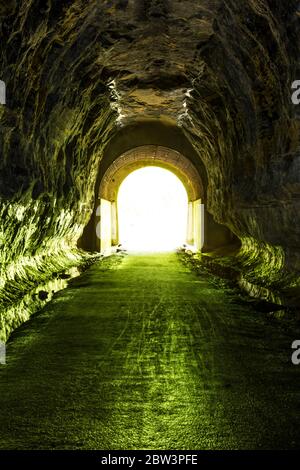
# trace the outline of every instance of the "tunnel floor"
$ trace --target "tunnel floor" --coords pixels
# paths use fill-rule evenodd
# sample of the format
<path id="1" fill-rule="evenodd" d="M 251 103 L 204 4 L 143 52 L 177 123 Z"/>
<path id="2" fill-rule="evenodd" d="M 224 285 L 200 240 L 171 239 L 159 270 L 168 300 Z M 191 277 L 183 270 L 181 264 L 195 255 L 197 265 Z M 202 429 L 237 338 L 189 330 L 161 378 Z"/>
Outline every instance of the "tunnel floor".
<path id="1" fill-rule="evenodd" d="M 300 407 L 299 368 L 291 364 L 291 337 L 288 331 L 248 305 L 241 305 L 235 292 L 216 285 L 214 277 L 206 274 L 198 276 L 182 263 L 177 253 L 140 255 L 136 254 L 113 256 L 95 264 L 56 296 L 51 302 L 13 335 L 7 346 L 7 366 L 0 366 L 0 449 L 195 449 L 283 449 L 300 447 L 299 411 Z"/>

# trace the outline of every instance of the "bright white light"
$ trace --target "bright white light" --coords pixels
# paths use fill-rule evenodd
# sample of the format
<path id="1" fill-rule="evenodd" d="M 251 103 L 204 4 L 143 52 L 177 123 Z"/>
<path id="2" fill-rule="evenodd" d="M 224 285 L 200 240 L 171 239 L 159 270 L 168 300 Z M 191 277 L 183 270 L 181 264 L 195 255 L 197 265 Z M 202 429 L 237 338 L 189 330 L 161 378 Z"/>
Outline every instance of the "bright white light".
<path id="1" fill-rule="evenodd" d="M 158 167 L 150 166 L 136 170 L 127 176 L 121 185 L 118 193 L 119 239 L 123 246 L 128 250 L 147 251 L 165 251 L 174 249 L 186 242 L 188 207 L 188 200 L 186 190 L 177 176 L 169 171 Z"/>

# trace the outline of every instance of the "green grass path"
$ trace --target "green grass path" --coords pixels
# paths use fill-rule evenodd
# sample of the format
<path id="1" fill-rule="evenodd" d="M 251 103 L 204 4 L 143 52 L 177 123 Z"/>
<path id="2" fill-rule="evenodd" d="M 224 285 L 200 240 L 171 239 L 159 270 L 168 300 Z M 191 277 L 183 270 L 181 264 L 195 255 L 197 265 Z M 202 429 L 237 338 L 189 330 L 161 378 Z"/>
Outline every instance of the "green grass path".
<path id="1" fill-rule="evenodd" d="M 55 296 L 52 302 L 13 335 L 7 347 L 7 366 L 0 366 L 0 449 L 217 449 L 300 448 L 300 369 L 291 364 L 291 343 L 295 338 L 264 314 L 238 302 L 234 292 L 217 287 L 213 277 L 203 275 L 199 277 L 181 262 L 178 254 L 161 254 L 116 256 L 95 264 L 79 278 L 72 281 L 69 287 Z"/>

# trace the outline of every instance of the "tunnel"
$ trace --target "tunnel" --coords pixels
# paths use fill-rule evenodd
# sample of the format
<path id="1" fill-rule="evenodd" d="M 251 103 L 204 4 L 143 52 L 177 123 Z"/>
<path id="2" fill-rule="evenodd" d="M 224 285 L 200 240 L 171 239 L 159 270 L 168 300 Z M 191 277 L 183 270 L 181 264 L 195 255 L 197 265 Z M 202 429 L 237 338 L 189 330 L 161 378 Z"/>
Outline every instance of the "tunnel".
<path id="1" fill-rule="evenodd" d="M 0 4 L 0 221 L 0 439 L 0 449 L 217 449 L 300 448 L 299 423 L 294 411 L 300 405 L 296 388 L 300 376 L 291 347 L 300 335 L 299 320 L 300 290 L 300 184 L 299 103 L 294 98 L 299 77 L 299 1 L 276 0 L 8 0 Z M 118 195 L 124 181 L 136 172 L 146 168 L 160 168 L 172 173 L 183 185 L 187 199 L 186 235 L 182 245 L 167 253 L 132 253 L 121 243 Z M 45 388 L 46 368 L 51 371 Z M 34 429 L 42 431 L 40 441 Z"/>
<path id="2" fill-rule="evenodd" d="M 189 201 L 188 232 L 186 242 L 196 250 L 208 252 L 226 245 L 239 244 L 238 239 L 230 229 L 224 225 L 217 223 L 207 209 L 205 204 L 207 175 L 203 164 L 196 159 L 193 149 L 178 127 L 162 120 L 147 120 L 143 122 L 139 121 L 120 130 L 105 151 L 99 166 L 95 189 L 95 203 L 89 220 L 78 243 L 79 247 L 89 251 L 101 251 L 101 223 L 97 234 L 97 228 L 101 214 L 100 201 L 107 201 L 112 204 L 111 209 L 113 222 L 109 220 L 108 225 L 114 227 L 115 234 L 117 227 L 117 210 L 116 205 L 118 190 L 122 181 L 134 170 L 148 166 L 156 166 L 168 169 L 176 175 L 183 183 L 187 191 Z M 103 249 L 118 244 L 118 237 L 112 233 L 109 241 L 104 242 Z"/>
<path id="3" fill-rule="evenodd" d="M 123 180 L 133 171 L 148 166 L 154 166 L 167 169 L 174 173 L 182 182 L 187 192 L 188 198 L 188 222 L 186 243 L 192 246 L 197 251 L 211 247 L 221 246 L 231 242 L 234 238 L 229 230 L 211 221 L 206 232 L 207 242 L 204 237 L 205 231 L 205 219 L 204 188 L 200 173 L 189 159 L 175 150 L 166 147 L 154 145 L 136 147 L 120 155 L 106 169 L 105 160 L 100 166 L 100 183 L 96 198 L 97 203 L 91 218 L 80 242 L 86 249 L 104 252 L 119 244 L 118 231 L 118 217 L 117 200 L 118 190 Z M 107 233 L 106 227 L 109 227 L 109 233 Z M 99 234 L 96 230 L 99 225 Z"/>
<path id="4" fill-rule="evenodd" d="M 104 225 L 101 231 L 100 227 L 100 251 L 111 248 L 113 244 L 117 245 L 119 243 L 118 234 L 118 223 L 117 216 L 118 212 L 117 201 L 117 193 L 121 183 L 132 171 L 148 166 L 154 166 L 168 169 L 178 176 L 183 183 L 188 194 L 189 216 L 187 232 L 188 231 L 186 242 L 194 246 L 196 250 L 201 250 L 204 244 L 202 229 L 200 228 L 202 215 L 201 206 L 201 202 L 202 186 L 200 178 L 196 170 L 186 158 L 176 152 L 162 147 L 148 146 L 142 146 L 134 149 L 122 155 L 108 168 L 101 181 L 99 191 L 100 204 L 109 206 L 108 221 L 103 216 L 101 222 Z M 104 232 L 105 226 L 112 226 L 112 233 L 107 237 L 101 237 L 101 232 Z"/>

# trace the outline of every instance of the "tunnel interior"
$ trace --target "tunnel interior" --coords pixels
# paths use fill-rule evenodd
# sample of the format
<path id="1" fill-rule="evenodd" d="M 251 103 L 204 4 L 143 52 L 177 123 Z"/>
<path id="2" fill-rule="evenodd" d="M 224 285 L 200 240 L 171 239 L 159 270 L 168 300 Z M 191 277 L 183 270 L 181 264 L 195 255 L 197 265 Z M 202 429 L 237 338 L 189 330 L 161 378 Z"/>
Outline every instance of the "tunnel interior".
<path id="1" fill-rule="evenodd" d="M 53 292 L 46 286 L 67 270 L 90 261 L 102 251 L 97 234 L 99 197 L 114 204 L 120 183 L 129 173 L 156 160 L 155 164 L 170 170 L 179 177 L 185 186 L 191 204 L 202 204 L 204 223 L 192 223 L 190 239 L 202 253 L 212 253 L 235 243 L 241 248 L 230 262 L 237 264 L 246 282 L 268 289 L 299 289 L 300 269 L 300 190 L 299 113 L 291 101 L 291 84 L 299 72 L 299 21 L 298 2 L 255 0 L 178 1 L 90 0 L 58 1 L 18 0 L 6 2 L 0 9 L 1 59 L 1 80 L 5 85 L 5 104 L 0 104 L 1 200 L 0 261 L 1 338 L 6 340 L 11 332 L 43 304 L 39 291 Z M 111 244 L 118 242 L 112 233 Z"/>
<path id="2" fill-rule="evenodd" d="M 300 0 L 0 0 L 0 449 L 10 450 L 0 458 L 14 464 L 12 450 L 50 450 L 45 459 L 64 459 L 56 450 L 77 450 L 66 455 L 67 463 L 80 461 L 78 450 L 91 450 L 82 455 L 86 465 L 89 454 L 97 466 L 117 463 L 129 468 L 145 463 L 188 463 L 182 457 L 194 458 L 198 448 L 200 466 L 206 458 L 205 450 L 300 449 L 299 409 L 300 335 Z M 133 189 L 133 177 L 145 171 L 163 171 L 179 183 L 184 196 L 163 212 L 164 192 L 160 192 L 158 176 L 134 190 L 127 213 L 122 207 L 122 188 Z M 153 241 L 165 242 L 158 229 L 151 235 L 152 210 L 164 218 L 152 223 L 167 232 L 176 217 L 184 222 L 173 231 L 184 238 L 182 249 L 155 253 L 126 251 L 128 224 L 136 237 L 133 247 L 144 241 L 147 249 Z M 252 454 L 241 455 L 242 468 Z M 140 211 L 137 222 L 132 222 L 131 213 Z M 138 208 L 144 193 L 151 197 Z M 146 235 L 139 231 L 139 223 L 146 227 Z M 141 450 L 131 462 L 133 450 Z M 21 467 L 27 457 L 21 452 Z M 109 460 L 100 460 L 104 451 Z M 286 454 L 281 465 L 287 467 Z"/>
<path id="3" fill-rule="evenodd" d="M 118 242 L 125 252 L 146 252 L 159 253 L 177 250 L 186 245 L 188 240 L 188 211 L 189 203 L 186 189 L 180 179 L 173 172 L 154 165 L 144 167 L 133 171 L 123 180 L 118 190 L 117 201 Z"/>

